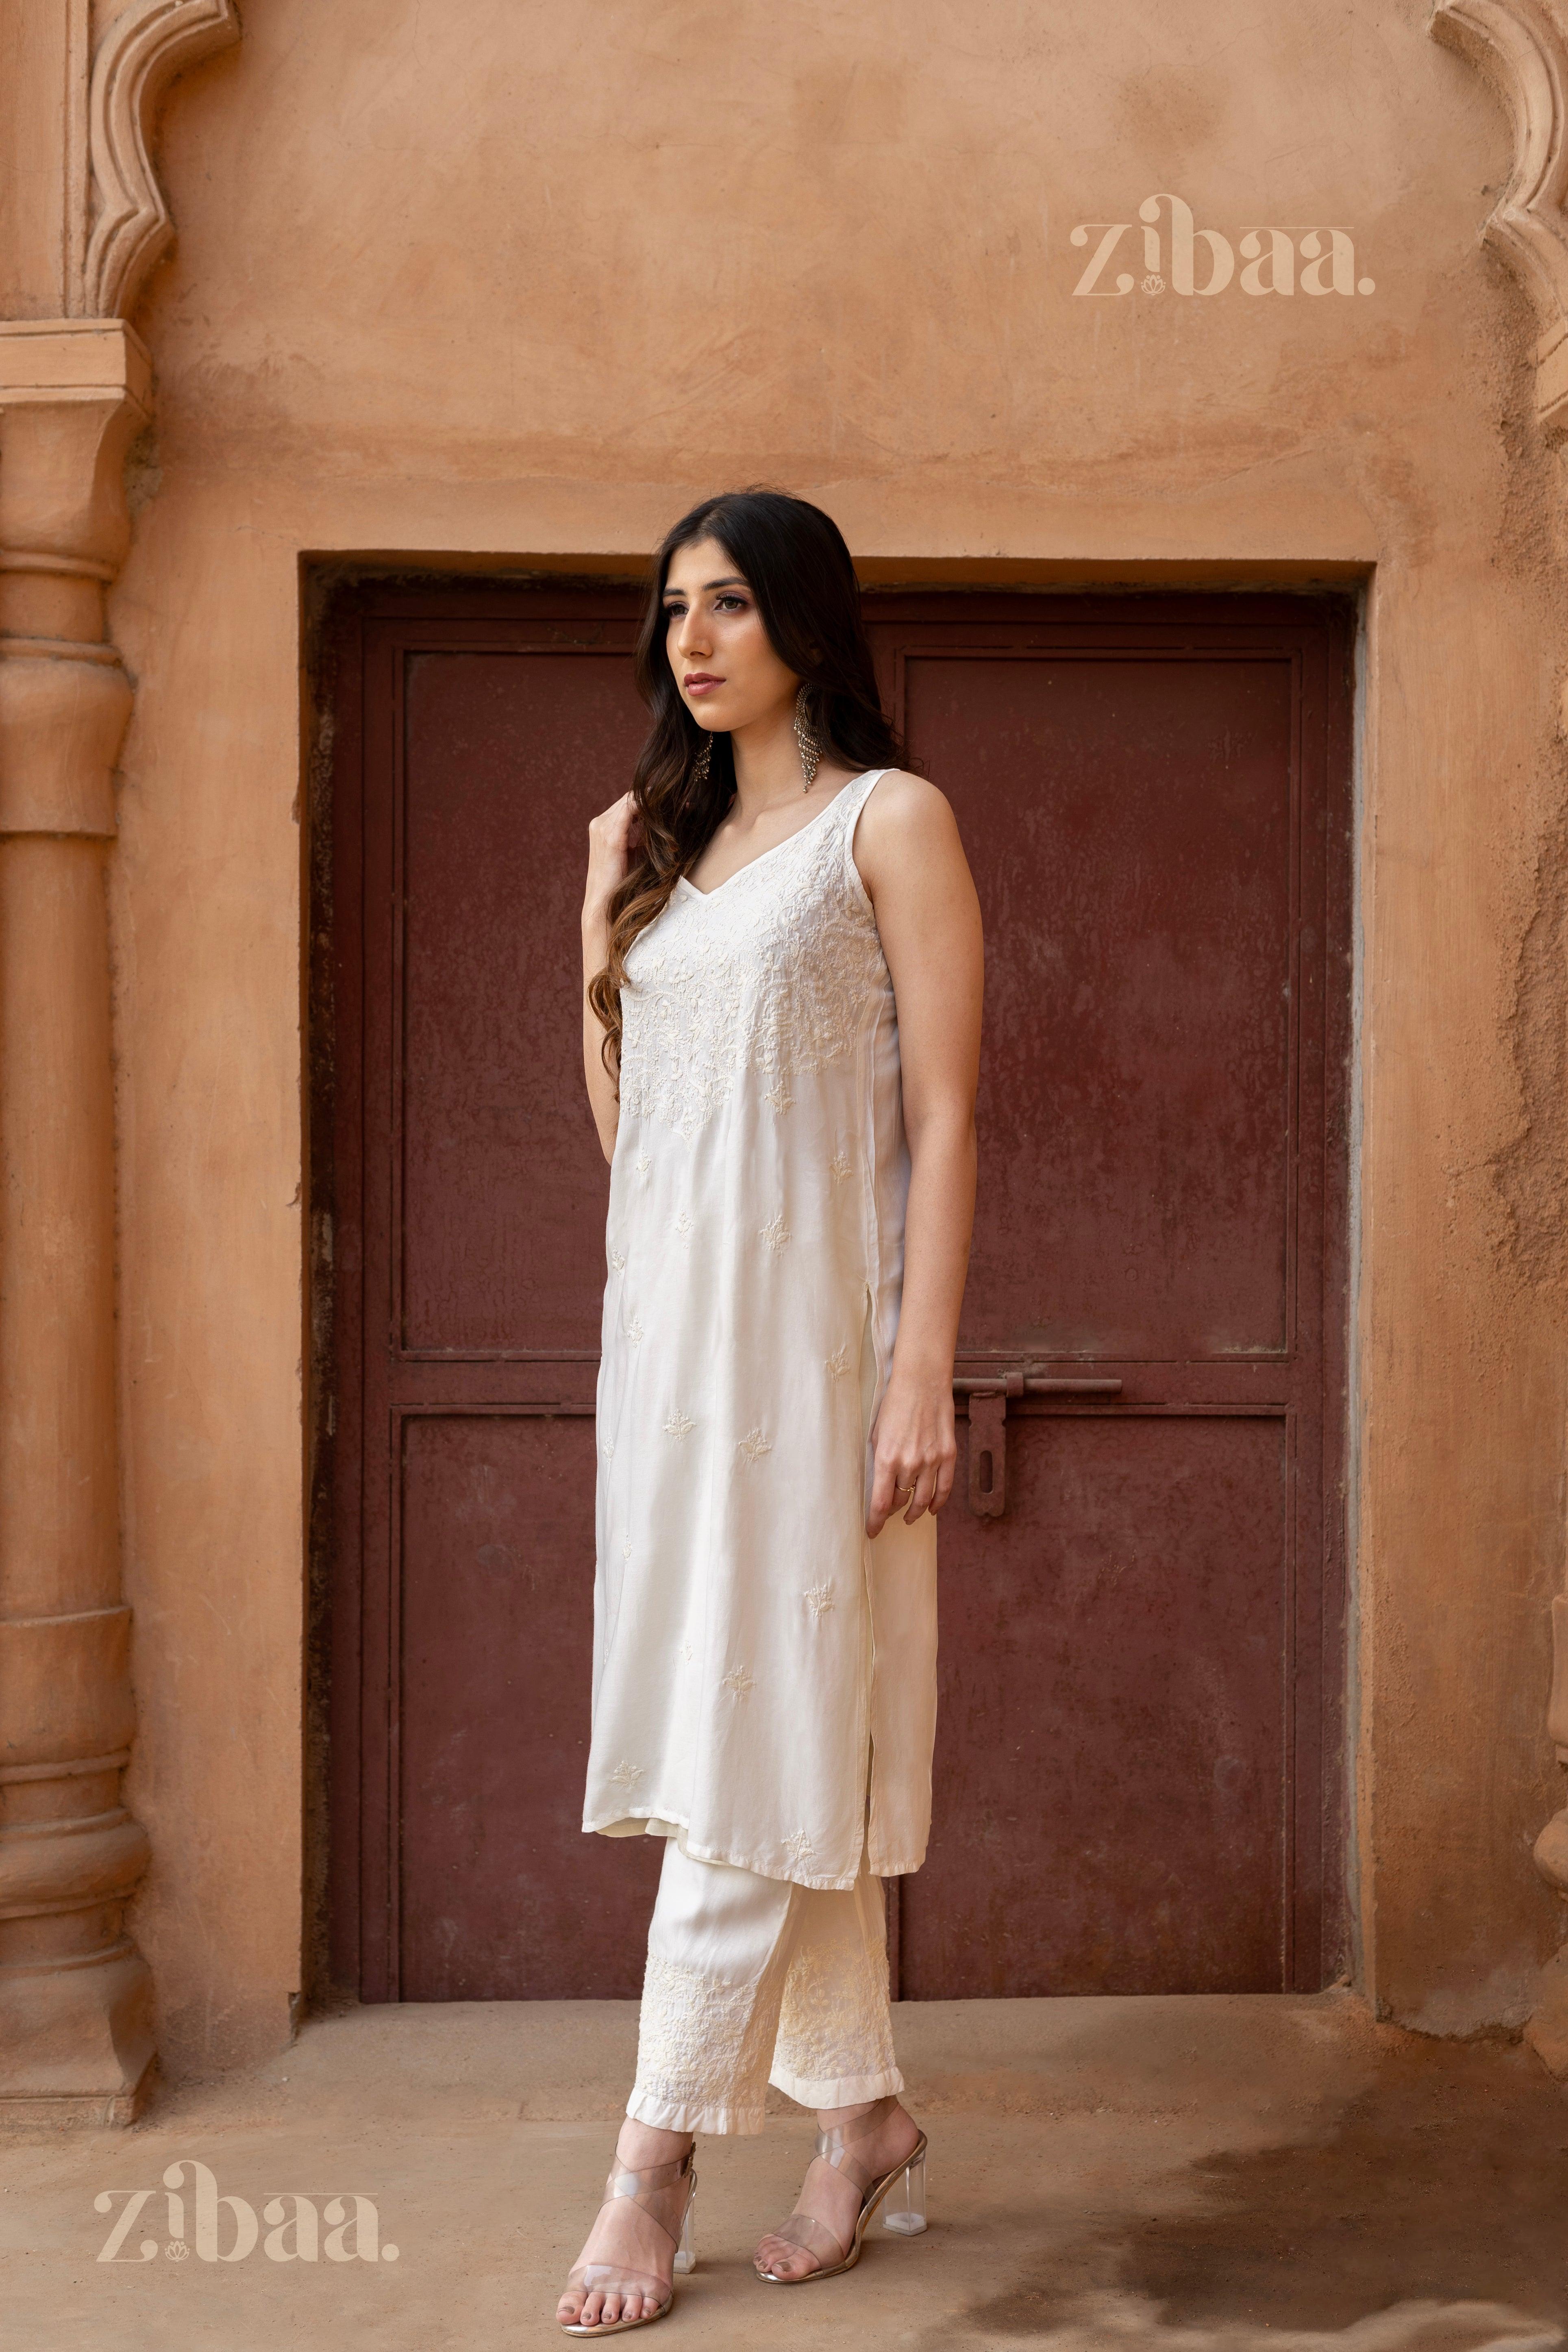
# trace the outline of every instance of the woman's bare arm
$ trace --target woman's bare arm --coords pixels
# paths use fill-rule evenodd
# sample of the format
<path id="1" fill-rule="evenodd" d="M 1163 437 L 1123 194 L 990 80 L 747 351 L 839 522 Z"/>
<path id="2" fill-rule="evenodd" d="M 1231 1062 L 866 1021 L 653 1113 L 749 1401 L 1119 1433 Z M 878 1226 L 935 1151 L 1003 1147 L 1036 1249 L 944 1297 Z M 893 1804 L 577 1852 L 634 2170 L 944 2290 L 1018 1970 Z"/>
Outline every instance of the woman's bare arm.
<path id="1" fill-rule="evenodd" d="M 590 823 L 588 872 L 582 914 L 584 1070 L 591 1108 L 605 1160 L 612 1159 L 619 1121 L 615 1076 L 605 1066 L 602 1050 L 606 1034 L 587 999 L 587 986 L 605 963 L 608 950 L 608 906 L 628 866 L 636 816 L 634 799 L 629 792 Z"/>
<path id="2" fill-rule="evenodd" d="M 952 812 L 943 795 L 928 782 L 899 770 L 884 776 L 867 803 L 856 834 L 856 860 L 873 904 L 897 1003 L 904 1117 L 911 1160 L 900 1314 L 891 1370 L 874 1431 L 875 1474 L 867 1531 L 877 1536 L 894 1508 L 894 1489 L 915 1488 L 903 1513 L 907 1523 L 947 1502 L 957 1458 L 952 1371 L 973 1226 L 976 1170 L 974 1105 L 979 1066 L 984 965 L 980 908 Z"/>

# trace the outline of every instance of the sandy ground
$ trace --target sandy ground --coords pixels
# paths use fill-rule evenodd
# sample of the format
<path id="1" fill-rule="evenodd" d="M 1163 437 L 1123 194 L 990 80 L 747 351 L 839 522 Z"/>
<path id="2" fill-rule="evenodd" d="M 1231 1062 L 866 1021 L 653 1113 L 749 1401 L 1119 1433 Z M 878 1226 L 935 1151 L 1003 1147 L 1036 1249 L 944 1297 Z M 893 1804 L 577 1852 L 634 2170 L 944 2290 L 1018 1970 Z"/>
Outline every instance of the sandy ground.
<path id="1" fill-rule="evenodd" d="M 781 2099 L 762 2137 L 699 2147 L 698 2272 L 679 2283 L 661 2347 L 1053 2347 L 1053 2352 L 1469 2352 L 1559 2346 L 1568 2319 L 1568 2095 L 1522 2046 L 1440 2043 L 1374 2025 L 1353 1998 L 1338 1991 L 1308 1999 L 1218 1998 L 904 2004 L 895 2012 L 909 2105 L 930 2131 L 930 2230 L 912 2241 L 872 2231 L 858 2269 L 816 2288 L 766 2288 L 752 2275 L 749 2251 L 764 2224 L 787 2213 L 810 2147 L 810 2121 Z M 15 2125 L 0 2139 L 0 2341 L 8 2352 L 490 2352 L 563 2344 L 552 2304 L 595 2207 L 635 2052 L 635 2006 L 586 2002 L 364 2009 L 308 2023 L 291 2050 L 247 2077 L 158 2091 L 141 2123 L 123 2132 Z M 198 2246 L 195 2166 L 258 2216 L 258 2242 L 227 2261 Z M 373 2200 L 378 2259 L 364 2259 L 350 2221 L 328 2260 L 329 2229 L 356 2210 L 331 2198 Z M 320 2215 L 317 2260 L 279 2260 L 300 2242 L 299 2197 Z M 245 2214 L 230 2205 L 217 2211 L 217 2255 L 241 2245 Z M 100 2257 L 136 2189 L 149 2189 L 111 2261 Z"/>

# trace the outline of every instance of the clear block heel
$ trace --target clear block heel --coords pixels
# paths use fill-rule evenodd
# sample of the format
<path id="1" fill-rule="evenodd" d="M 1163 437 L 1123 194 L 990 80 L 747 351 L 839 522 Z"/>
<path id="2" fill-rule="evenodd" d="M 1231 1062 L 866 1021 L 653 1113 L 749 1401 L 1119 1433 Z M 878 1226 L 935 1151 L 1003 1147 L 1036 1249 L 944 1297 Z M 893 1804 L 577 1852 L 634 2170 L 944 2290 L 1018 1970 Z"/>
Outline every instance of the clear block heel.
<path id="1" fill-rule="evenodd" d="M 673 2271 L 679 2275 L 689 2274 L 696 2269 L 698 2261 L 694 2235 L 694 2216 L 696 2189 L 694 2185 L 686 2207 L 680 2239 L 673 2263 Z"/>
<path id="2" fill-rule="evenodd" d="M 900 2181 L 889 2194 L 883 2205 L 881 2219 L 884 2229 L 904 2236 L 918 2235 L 926 2230 L 925 2190 L 926 2158 L 923 2149 L 906 2168 Z"/>

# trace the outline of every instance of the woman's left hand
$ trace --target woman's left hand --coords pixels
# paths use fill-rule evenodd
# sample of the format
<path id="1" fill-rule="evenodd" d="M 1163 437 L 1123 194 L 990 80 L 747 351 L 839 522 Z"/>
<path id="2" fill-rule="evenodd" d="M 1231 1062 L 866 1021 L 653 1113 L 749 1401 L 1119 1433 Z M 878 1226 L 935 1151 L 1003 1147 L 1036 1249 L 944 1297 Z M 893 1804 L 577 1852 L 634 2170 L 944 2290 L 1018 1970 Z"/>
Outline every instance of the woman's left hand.
<path id="1" fill-rule="evenodd" d="M 871 1498 L 866 1524 L 868 1535 L 875 1538 L 900 1504 L 905 1523 L 912 1525 L 929 1509 L 937 1512 L 949 1498 L 956 1465 L 955 1421 L 950 1374 L 946 1380 L 901 1374 L 895 1360 L 873 1429 L 874 1471 Z"/>
<path id="2" fill-rule="evenodd" d="M 872 904 L 896 1002 L 902 1113 L 910 1156 L 900 1297 L 889 1381 L 873 1431 L 874 1476 L 866 1529 L 875 1538 L 897 1508 L 910 1524 L 945 1505 L 954 1479 L 956 1444 L 952 1381 L 974 1205 L 976 1155 L 974 1109 L 979 1064 L 984 955 L 980 908 L 950 805 L 935 786 L 905 771 L 888 771 L 866 802 L 854 840 L 854 856 Z"/>

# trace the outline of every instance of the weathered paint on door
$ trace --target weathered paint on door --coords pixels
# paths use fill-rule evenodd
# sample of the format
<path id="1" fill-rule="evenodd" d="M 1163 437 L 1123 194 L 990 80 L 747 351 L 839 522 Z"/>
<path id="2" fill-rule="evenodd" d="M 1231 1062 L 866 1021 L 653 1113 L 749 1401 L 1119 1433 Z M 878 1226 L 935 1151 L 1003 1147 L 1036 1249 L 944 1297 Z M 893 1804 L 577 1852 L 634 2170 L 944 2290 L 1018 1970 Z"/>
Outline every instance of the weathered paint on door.
<path id="1" fill-rule="evenodd" d="M 1338 1965 L 1339 1692 L 1342 1645 L 1339 1452 L 1343 1389 L 1349 634 L 1341 612 L 1306 600 L 1073 604 L 908 604 L 876 634 L 913 755 L 952 796 L 978 880 L 988 935 L 980 1200 L 958 1369 L 973 1378 L 1030 1361 L 1046 1379 L 1118 1381 L 1110 1397 L 1034 1393 L 1006 1405 L 1004 1513 L 950 1512 L 941 1535 L 941 1697 L 931 1852 L 898 1902 L 900 1982 L 906 1997 L 1316 1988 Z"/>
<path id="2" fill-rule="evenodd" d="M 912 751 L 957 808 L 985 909 L 988 949 L 981 1202 L 957 1370 L 977 1388 L 942 1539 L 942 1692 L 931 1854 L 891 1902 L 899 1987 L 906 1996 L 1279 1988 L 1322 1983 L 1339 1958 L 1339 1440 L 1342 1406 L 1349 624 L 1313 599 L 884 598 L 872 601 L 877 652 Z M 335 1971 L 370 2000 L 635 1994 L 658 1849 L 579 1833 L 591 1638 L 593 1407 L 605 1181 L 577 1075 L 576 929 L 585 824 L 626 775 L 642 721 L 628 679 L 632 604 L 614 594 L 466 591 L 362 598 L 340 625 L 334 943 L 338 1402 L 332 1684 Z"/>
<path id="3" fill-rule="evenodd" d="M 659 1852 L 652 1840 L 616 1842 L 580 1834 L 592 1639 L 595 1381 L 607 1174 L 585 1107 L 580 1064 L 578 921 L 588 823 L 626 778 L 644 729 L 630 675 L 631 604 L 625 599 L 462 596 L 383 601 L 348 617 L 340 659 L 336 875 L 338 1512 L 332 1668 L 334 1973 L 370 2000 L 605 1997 L 637 1991 Z"/>

